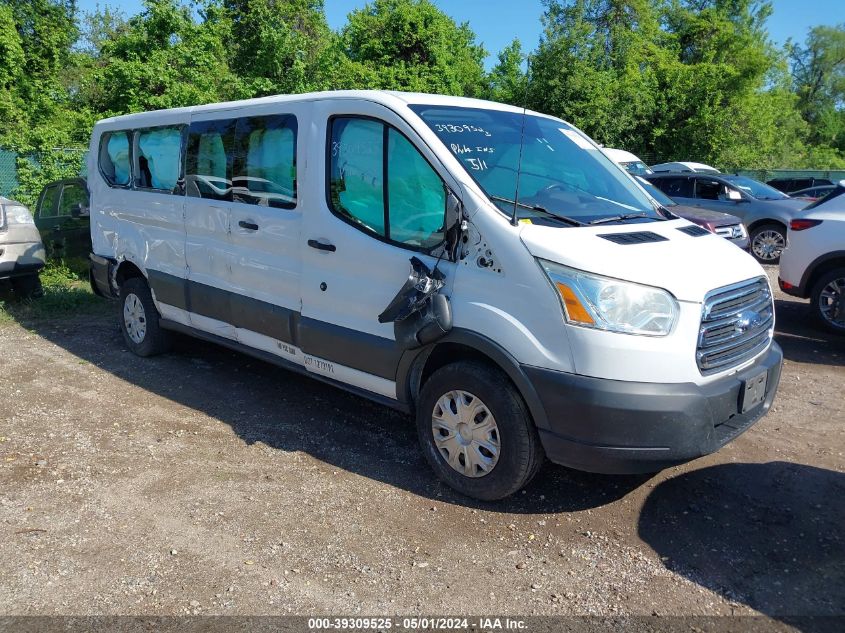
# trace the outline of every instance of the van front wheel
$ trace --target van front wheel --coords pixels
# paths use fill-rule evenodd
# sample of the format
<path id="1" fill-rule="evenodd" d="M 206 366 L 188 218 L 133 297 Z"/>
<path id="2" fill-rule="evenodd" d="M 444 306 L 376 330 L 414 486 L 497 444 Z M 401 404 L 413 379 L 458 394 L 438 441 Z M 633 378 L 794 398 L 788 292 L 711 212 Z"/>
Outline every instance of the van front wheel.
<path id="1" fill-rule="evenodd" d="M 507 376 L 497 369 L 475 362 L 457 362 L 437 370 L 423 386 L 417 406 L 417 426 L 419 438 L 425 457 L 440 479 L 462 494 L 481 500 L 497 500 L 508 496 L 527 485 L 542 465 L 544 456 L 537 432 L 524 402 Z"/>
<path id="2" fill-rule="evenodd" d="M 121 329 L 125 343 L 134 354 L 145 357 L 161 354 L 169 350 L 171 341 L 171 337 L 169 332 L 160 327 L 160 316 L 154 304 L 149 287 L 144 279 L 138 277 L 134 277 L 125 281 L 120 287 L 120 302 L 121 308 L 120 321 Z"/>

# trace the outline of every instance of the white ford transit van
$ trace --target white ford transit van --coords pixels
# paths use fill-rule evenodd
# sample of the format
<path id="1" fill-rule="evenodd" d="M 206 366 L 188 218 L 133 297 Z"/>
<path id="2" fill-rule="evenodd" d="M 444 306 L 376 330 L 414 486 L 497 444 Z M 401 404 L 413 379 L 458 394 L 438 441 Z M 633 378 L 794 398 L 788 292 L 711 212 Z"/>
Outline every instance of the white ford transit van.
<path id="1" fill-rule="evenodd" d="M 751 426 L 770 408 L 778 385 L 783 355 L 773 339 L 773 299 L 764 271 L 747 253 L 659 207 L 585 135 L 560 119 L 480 100 L 410 93 L 351 91 L 276 97 L 115 117 L 95 124 L 89 161 L 92 283 L 99 294 L 119 298 L 125 344 L 142 357 L 166 351 L 170 331 L 185 332 L 307 374 L 415 415 L 423 452 L 436 473 L 457 491 L 482 499 L 503 498 L 527 484 L 545 458 L 575 468 L 604 473 L 651 472 L 713 452 Z"/>

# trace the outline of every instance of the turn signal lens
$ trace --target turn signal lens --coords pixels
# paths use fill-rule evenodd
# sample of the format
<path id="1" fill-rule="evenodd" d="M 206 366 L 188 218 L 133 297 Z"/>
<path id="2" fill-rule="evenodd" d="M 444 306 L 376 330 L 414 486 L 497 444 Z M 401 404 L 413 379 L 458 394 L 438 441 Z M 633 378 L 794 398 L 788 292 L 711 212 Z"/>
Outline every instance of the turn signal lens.
<path id="1" fill-rule="evenodd" d="M 570 321 L 576 322 L 589 325 L 594 325 L 595 321 L 570 287 L 560 282 L 556 282 L 556 286 L 563 300 L 567 315 Z"/>
<path id="2" fill-rule="evenodd" d="M 822 220 L 804 219 L 792 219 L 790 225 L 790 229 L 793 231 L 800 231 L 811 228 L 818 225 L 822 223 Z"/>

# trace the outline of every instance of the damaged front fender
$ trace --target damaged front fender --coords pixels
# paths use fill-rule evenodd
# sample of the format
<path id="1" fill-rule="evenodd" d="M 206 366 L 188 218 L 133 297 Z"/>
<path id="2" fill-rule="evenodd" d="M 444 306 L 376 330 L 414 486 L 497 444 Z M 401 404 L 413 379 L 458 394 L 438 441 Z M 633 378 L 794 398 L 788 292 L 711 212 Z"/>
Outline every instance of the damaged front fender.
<path id="1" fill-rule="evenodd" d="M 448 297 L 440 293 L 444 286 L 445 276 L 436 268 L 430 270 L 426 264 L 416 257 L 410 259 L 411 267 L 408 277 L 403 286 L 387 307 L 378 317 L 380 323 L 393 322 L 396 341 L 404 348 L 411 349 L 432 343 L 442 337 L 452 329 L 452 312 Z"/>

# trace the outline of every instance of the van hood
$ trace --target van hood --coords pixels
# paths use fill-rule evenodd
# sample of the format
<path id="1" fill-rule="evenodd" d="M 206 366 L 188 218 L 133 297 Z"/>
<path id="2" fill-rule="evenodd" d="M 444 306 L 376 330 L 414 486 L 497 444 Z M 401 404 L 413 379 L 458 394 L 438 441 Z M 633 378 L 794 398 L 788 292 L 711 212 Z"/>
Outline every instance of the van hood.
<path id="1" fill-rule="evenodd" d="M 533 256 L 588 272 L 666 289 L 681 301 L 702 302 L 705 295 L 711 290 L 756 277 L 765 276 L 763 269 L 751 256 L 723 238 L 712 234 L 693 236 L 678 229 L 696 226 L 683 219 L 619 225 L 601 225 L 593 227 L 562 227 L 523 223 L 520 235 L 522 242 Z"/>

